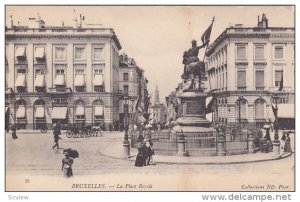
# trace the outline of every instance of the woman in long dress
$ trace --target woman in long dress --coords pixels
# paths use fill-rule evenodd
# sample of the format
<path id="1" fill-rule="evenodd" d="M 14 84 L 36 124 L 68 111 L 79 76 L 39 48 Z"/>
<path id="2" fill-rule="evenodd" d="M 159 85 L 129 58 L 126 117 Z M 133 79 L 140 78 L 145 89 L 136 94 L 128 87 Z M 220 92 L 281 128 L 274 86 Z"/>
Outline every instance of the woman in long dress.
<path id="1" fill-rule="evenodd" d="M 289 134 L 288 132 L 287 136 L 284 147 L 284 152 L 288 152 L 288 153 L 292 152 L 291 147 L 290 139 Z"/>
<path id="2" fill-rule="evenodd" d="M 73 159 L 69 156 L 68 152 L 64 152 L 65 157 L 62 160 L 62 169 L 61 169 L 63 172 L 64 177 L 68 178 L 73 177 L 73 173 L 72 169 Z"/>
<path id="3" fill-rule="evenodd" d="M 145 157 L 145 147 L 143 143 L 141 143 L 139 149 L 138 147 L 138 152 L 135 163 L 135 166 L 140 167 L 142 167 L 144 165 L 145 159 L 144 161 Z"/>

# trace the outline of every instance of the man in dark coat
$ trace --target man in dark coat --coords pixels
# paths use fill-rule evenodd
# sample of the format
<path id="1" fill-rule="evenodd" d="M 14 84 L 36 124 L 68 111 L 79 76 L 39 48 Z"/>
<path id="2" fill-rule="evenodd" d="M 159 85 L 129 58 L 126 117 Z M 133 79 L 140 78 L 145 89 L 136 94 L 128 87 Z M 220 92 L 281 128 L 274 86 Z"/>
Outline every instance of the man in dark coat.
<path id="1" fill-rule="evenodd" d="M 60 126 L 58 123 L 54 128 L 53 130 L 54 138 L 55 145 L 53 147 L 53 151 L 56 146 L 58 150 L 59 148 L 59 139 L 62 139 L 58 136 L 61 134 Z"/>

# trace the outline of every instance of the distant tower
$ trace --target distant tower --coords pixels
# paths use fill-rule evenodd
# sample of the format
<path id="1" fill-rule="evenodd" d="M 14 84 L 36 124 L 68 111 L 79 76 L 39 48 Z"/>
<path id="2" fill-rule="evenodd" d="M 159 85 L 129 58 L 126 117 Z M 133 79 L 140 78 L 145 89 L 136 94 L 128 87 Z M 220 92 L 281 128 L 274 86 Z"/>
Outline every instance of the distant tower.
<path id="1" fill-rule="evenodd" d="M 154 100 L 155 98 L 154 103 L 155 105 L 159 105 L 160 101 L 159 103 L 159 91 L 158 86 L 156 81 L 155 95 Z"/>

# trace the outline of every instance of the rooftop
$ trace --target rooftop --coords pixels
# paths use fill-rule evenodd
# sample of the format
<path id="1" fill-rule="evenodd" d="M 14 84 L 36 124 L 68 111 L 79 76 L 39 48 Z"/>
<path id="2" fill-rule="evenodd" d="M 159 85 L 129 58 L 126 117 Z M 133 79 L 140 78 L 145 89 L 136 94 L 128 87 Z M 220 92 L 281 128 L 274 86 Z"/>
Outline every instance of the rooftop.
<path id="1" fill-rule="evenodd" d="M 295 28 L 291 27 L 270 27 L 266 28 L 250 27 L 229 27 L 224 30 L 213 43 L 209 46 L 207 51 L 207 55 L 210 55 L 215 48 L 224 40 L 227 38 L 235 38 L 233 37 L 245 38 L 249 37 L 250 38 L 267 38 L 278 37 L 278 34 L 291 34 L 288 36 L 294 38 L 294 36 Z"/>

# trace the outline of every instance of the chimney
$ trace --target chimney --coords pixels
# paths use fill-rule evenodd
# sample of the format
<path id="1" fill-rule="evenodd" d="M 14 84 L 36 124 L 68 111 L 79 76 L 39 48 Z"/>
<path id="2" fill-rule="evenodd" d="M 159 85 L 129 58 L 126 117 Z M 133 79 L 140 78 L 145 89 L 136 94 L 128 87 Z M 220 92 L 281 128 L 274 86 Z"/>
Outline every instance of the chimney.
<path id="1" fill-rule="evenodd" d="M 13 23 L 13 19 L 11 14 L 10 17 L 10 27 L 13 28 L 14 27 Z"/>
<path id="2" fill-rule="evenodd" d="M 259 18 L 260 18 L 258 14 L 258 20 L 257 25 L 259 28 L 259 22 L 260 22 Z"/>
<path id="3" fill-rule="evenodd" d="M 74 20 L 73 28 L 77 28 L 78 24 L 77 26 L 77 18 L 75 8 L 74 10 L 74 15 L 73 22 Z"/>

